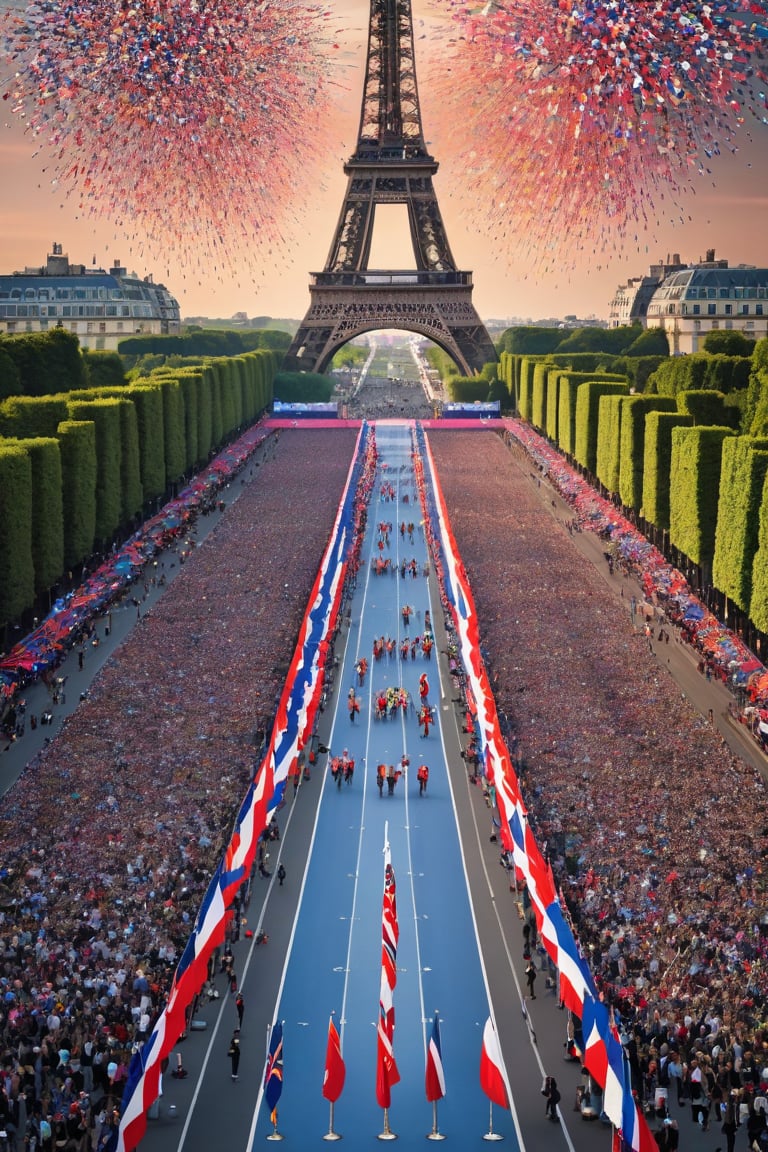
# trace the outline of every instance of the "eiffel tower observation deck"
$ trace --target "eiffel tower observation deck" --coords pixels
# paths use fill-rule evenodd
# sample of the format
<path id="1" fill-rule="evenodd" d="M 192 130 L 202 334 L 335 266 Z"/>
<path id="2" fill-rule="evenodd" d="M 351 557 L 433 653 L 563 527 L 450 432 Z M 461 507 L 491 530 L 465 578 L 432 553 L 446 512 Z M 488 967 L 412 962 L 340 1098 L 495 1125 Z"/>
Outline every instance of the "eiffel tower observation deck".
<path id="1" fill-rule="evenodd" d="M 457 269 L 446 234 L 432 180 L 439 166 L 425 145 L 417 88 L 411 0 L 371 0 L 367 61 L 357 148 L 343 167 L 349 181 L 324 271 L 310 274 L 310 307 L 283 361 L 285 370 L 323 372 L 339 347 L 367 331 L 400 329 L 421 334 L 441 347 L 468 376 L 497 359 L 494 346 L 472 302 L 472 272 Z M 409 270 L 368 268 L 377 205 L 406 205 L 415 265 Z"/>

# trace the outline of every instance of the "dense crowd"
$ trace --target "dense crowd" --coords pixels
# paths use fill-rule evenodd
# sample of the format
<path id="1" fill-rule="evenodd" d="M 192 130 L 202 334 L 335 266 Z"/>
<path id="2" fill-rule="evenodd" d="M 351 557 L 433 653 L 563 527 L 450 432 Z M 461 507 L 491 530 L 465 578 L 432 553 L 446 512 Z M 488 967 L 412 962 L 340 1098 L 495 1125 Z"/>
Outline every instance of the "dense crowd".
<path id="1" fill-rule="evenodd" d="M 543 514 L 542 494 L 500 439 L 481 433 L 429 434 L 461 556 L 470 574 L 497 703 L 509 726 L 509 738 L 536 836 L 550 859 L 592 970 L 628 1033 L 638 1027 L 637 1082 L 640 1092 L 654 1086 L 646 1071 L 662 1043 L 680 1050 L 683 1064 L 696 1055 L 710 1061 L 715 1080 L 728 1061 L 736 1062 L 741 1092 L 744 1054 L 755 1054 L 755 1085 L 768 1078 L 768 926 L 765 922 L 765 859 L 768 848 L 768 806 L 762 777 L 731 752 L 714 727 L 683 696 L 667 671 L 668 643 L 633 622 L 619 573 L 612 591 L 598 570 L 584 564 L 564 524 Z M 637 606 L 659 614 L 663 603 Z"/>
<path id="2" fill-rule="evenodd" d="M 356 431 L 297 432 L 284 432 L 279 447 L 202 545 L 181 539 L 177 550 L 158 556 L 158 578 L 187 555 L 183 570 L 175 574 L 172 593 L 139 618 L 132 634 L 105 667 L 81 705 L 0 803 L 0 836 L 3 846 L 0 886 L 0 1044 L 6 1086 L 0 1090 L 0 1123 L 15 1129 L 29 1117 L 39 1147 L 84 1147 L 93 1136 L 92 1101 L 101 1101 L 100 1128 L 106 1141 L 112 1130 L 104 1102 L 119 1103 L 133 1043 L 148 1033 L 257 760 L 262 739 L 272 720 L 297 633 L 342 492 L 356 438 Z"/>

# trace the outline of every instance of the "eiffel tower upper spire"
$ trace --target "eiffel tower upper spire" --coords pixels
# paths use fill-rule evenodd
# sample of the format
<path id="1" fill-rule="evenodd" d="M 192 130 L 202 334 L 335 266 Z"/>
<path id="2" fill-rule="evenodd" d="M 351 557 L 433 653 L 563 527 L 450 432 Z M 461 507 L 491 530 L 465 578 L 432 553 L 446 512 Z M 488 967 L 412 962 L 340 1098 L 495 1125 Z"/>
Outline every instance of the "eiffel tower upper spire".
<path id="1" fill-rule="evenodd" d="M 381 155 L 391 152 L 408 159 L 429 159 L 424 142 L 416 77 L 411 0 L 371 0 L 368 52 L 357 152 L 353 159 L 370 159 L 372 150 Z"/>
<path id="2" fill-rule="evenodd" d="M 323 371 L 336 350 L 357 335 L 377 329 L 394 328 L 423 334 L 443 348 L 468 375 L 497 358 L 493 344 L 472 303 L 472 273 L 458 270 L 451 252 L 432 181 L 439 165 L 425 148 L 416 79 L 411 0 L 370 0 L 369 42 L 357 149 L 344 166 L 348 185 L 324 270 L 311 276 L 311 305 L 284 359 L 285 369 Z M 412 269 L 370 269 L 369 262 L 377 207 L 405 206 L 413 251 Z"/>

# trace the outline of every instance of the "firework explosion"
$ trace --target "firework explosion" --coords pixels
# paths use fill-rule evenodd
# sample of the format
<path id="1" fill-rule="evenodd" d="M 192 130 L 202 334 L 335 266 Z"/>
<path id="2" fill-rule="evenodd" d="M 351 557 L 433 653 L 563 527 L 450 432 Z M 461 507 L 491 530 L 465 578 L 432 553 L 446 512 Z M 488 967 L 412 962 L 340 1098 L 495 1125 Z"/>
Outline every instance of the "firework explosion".
<path id="1" fill-rule="evenodd" d="M 709 161 L 723 150 L 736 151 L 736 139 L 753 123 L 768 124 L 764 86 L 768 4 L 765 0 L 713 0 L 708 4 L 685 0 L 509 0 L 505 5 L 489 3 L 480 12 L 455 3 L 447 53 L 431 76 L 441 127 L 461 123 L 465 140 L 482 140 L 482 150 L 468 146 L 460 157 L 462 179 L 498 237 L 505 230 L 509 245 L 537 253 L 541 264 L 562 262 L 565 253 L 588 249 L 616 249 L 683 198 L 695 175 L 710 172 Z"/>
<path id="2" fill-rule="evenodd" d="M 20 14 L 5 13 L 3 29 L 3 100 L 24 123 L 47 162 L 47 176 L 87 213 L 110 218 L 128 231 L 137 226 L 150 243 L 187 259 L 206 257 L 219 267 L 248 256 L 242 247 L 279 242 L 284 221 L 313 189 L 312 172 L 328 146 L 327 127 L 332 50 L 325 11 L 280 0 L 121 0 L 116 5 L 99 0 L 60 3 L 37 1 Z"/>

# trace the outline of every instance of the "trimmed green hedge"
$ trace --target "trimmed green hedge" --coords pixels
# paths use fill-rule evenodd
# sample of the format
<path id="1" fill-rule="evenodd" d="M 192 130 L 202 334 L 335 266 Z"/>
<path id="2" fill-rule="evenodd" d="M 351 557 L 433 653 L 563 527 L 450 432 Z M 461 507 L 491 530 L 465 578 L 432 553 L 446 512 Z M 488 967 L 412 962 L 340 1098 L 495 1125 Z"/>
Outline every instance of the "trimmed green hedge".
<path id="1" fill-rule="evenodd" d="M 750 606 L 754 557 L 757 550 L 760 506 L 765 478 L 768 471 L 768 439 L 758 440 L 747 437 L 734 437 L 725 441 L 723 445 L 713 569 L 713 584 L 747 614 Z"/>
<path id="2" fill-rule="evenodd" d="M 546 360 L 535 364 L 532 381 L 531 394 L 531 414 L 530 421 L 534 428 L 541 432 L 545 431 L 546 424 L 547 390 L 548 377 L 552 367 Z"/>
<path id="3" fill-rule="evenodd" d="M 760 504 L 758 534 L 758 548 L 754 557 L 752 576 L 752 589 L 750 605 L 750 617 L 756 628 L 763 632 L 768 632 L 768 475 L 766 475 L 763 486 Z"/>
<path id="4" fill-rule="evenodd" d="M 162 496 L 165 490 L 165 463 L 163 401 L 161 387 L 148 381 L 143 383 L 130 386 L 126 390 L 126 399 L 130 400 L 136 407 L 139 437 L 140 465 L 140 475 L 144 501 L 150 501 Z"/>
<path id="5" fill-rule="evenodd" d="M 60 444 L 62 475 L 64 542 L 64 565 L 71 568 L 87 559 L 93 551 L 96 527 L 96 494 L 97 470 L 96 427 L 92 421 L 65 421 L 59 426 L 58 433 Z"/>
<path id="6" fill-rule="evenodd" d="M 678 427 L 693 427 L 692 417 L 680 414 L 653 410 L 647 414 L 645 424 L 642 501 L 641 510 L 643 517 L 660 530 L 669 530 L 669 504 L 672 449 L 672 429 Z"/>
<path id="7" fill-rule="evenodd" d="M 648 414 L 653 411 L 675 411 L 675 401 L 671 398 L 647 396 L 627 396 L 621 400 L 618 492 L 623 505 L 639 511 L 643 503 L 643 475 L 645 455 L 645 428 Z"/>
<path id="8" fill-rule="evenodd" d="M 80 422 L 91 421 L 95 424 L 97 464 L 95 540 L 103 544 L 110 540 L 120 525 L 123 504 L 121 474 L 122 451 L 120 419 L 120 401 L 109 398 L 101 398 L 91 401 L 73 401 L 68 404 L 70 420 Z"/>
<path id="9" fill-rule="evenodd" d="M 59 423 L 67 419 L 67 399 L 64 395 L 39 397 L 14 396 L 0 403 L 0 435 L 20 439 L 55 436 Z"/>
<path id="10" fill-rule="evenodd" d="M 32 543 L 32 467 L 30 457 L 24 448 L 16 444 L 0 441 L 0 624 L 5 625 L 18 618 L 34 598 L 34 573 Z"/>
<path id="11" fill-rule="evenodd" d="M 598 380 L 593 380 L 579 385 L 576 398 L 575 441 L 574 454 L 578 462 L 591 473 L 595 474 L 597 454 L 597 444 L 600 397 L 606 395 L 628 395 L 628 385 Z"/>
<path id="12" fill-rule="evenodd" d="M 6 445 L 14 444 L 24 450 L 29 457 L 31 465 L 31 534 L 35 592 L 40 593 L 50 589 L 60 576 L 64 566 L 64 540 L 62 474 L 60 446 L 58 439 L 41 437 L 22 441 L 4 441 Z M 25 607 L 33 603 L 31 599 Z"/>
<path id="13" fill-rule="evenodd" d="M 73 390 L 87 386 L 87 375 L 77 336 L 65 329 L 56 327 L 46 332 L 26 333 L 15 336 L 0 338 L 0 345 L 13 363 L 18 390 L 25 396 L 45 396 Z M 8 388 L 0 385 L 0 395 L 9 395 Z"/>
<path id="14" fill-rule="evenodd" d="M 617 493 L 619 484 L 620 448 L 620 439 L 622 414 L 621 403 L 627 398 L 621 395 L 604 395 L 599 398 L 598 407 L 598 424 L 595 474 L 601 483 L 612 493 Z"/>
<path id="15" fill-rule="evenodd" d="M 726 426 L 738 429 L 740 417 L 738 411 L 725 405 L 726 398 L 723 393 L 713 390 L 700 389 L 679 392 L 676 397 L 678 410 L 682 413 L 692 416 L 695 425 L 710 426 Z"/>
<path id="16" fill-rule="evenodd" d="M 677 427 L 672 429 L 672 452 L 670 482 L 670 539 L 672 544 L 703 569 L 706 579 L 711 568 L 714 551 L 717 509 L 723 446 L 725 439 L 733 435 L 732 429 L 720 427 Z"/>

